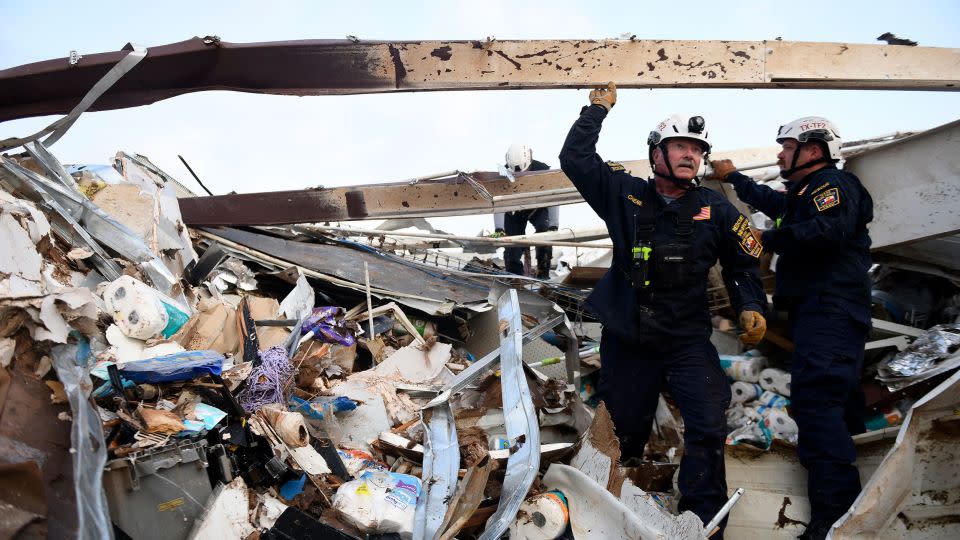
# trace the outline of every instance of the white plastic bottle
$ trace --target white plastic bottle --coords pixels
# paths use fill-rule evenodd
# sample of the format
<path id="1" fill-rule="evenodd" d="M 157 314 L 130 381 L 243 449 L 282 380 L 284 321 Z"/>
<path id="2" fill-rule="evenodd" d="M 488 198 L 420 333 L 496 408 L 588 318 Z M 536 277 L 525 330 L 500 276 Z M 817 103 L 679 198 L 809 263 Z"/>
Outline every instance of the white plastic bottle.
<path id="1" fill-rule="evenodd" d="M 170 337 L 186 322 L 188 316 L 178 309 L 162 301 L 153 289 L 137 279 L 124 275 L 112 282 L 104 289 L 103 298 L 107 309 L 122 332 L 129 337 L 144 340 L 159 336 Z"/>

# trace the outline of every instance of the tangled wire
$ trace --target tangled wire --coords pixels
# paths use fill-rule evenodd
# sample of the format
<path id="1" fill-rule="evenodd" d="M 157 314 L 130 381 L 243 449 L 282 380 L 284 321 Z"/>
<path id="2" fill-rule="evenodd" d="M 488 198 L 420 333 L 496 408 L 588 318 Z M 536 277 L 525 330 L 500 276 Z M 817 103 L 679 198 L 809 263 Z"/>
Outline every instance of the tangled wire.
<path id="1" fill-rule="evenodd" d="M 286 404 L 284 389 L 295 374 L 296 370 L 289 360 L 287 353 L 284 348 L 276 346 L 260 353 L 261 365 L 253 370 L 247 380 L 247 386 L 238 395 L 238 400 L 246 413 L 255 412 L 265 405 L 275 403 Z"/>

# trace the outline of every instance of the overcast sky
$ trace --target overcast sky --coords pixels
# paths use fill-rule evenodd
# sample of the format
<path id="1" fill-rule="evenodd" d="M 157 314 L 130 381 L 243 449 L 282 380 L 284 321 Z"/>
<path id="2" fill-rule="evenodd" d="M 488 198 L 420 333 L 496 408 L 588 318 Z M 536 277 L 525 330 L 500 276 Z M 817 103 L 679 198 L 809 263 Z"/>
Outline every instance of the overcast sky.
<path id="1" fill-rule="evenodd" d="M 643 39 L 761 40 L 766 39 L 868 43 L 887 30 L 927 46 L 960 48 L 960 1 L 803 1 L 569 2 L 468 1 L 416 2 L 165 2 L 148 5 L 126 2 L 19 2 L 0 0 L 0 69 L 68 55 L 73 48 L 82 54 L 119 50 L 129 41 L 149 47 L 212 34 L 230 42 L 344 38 L 347 34 L 376 40 L 497 39 L 615 38 L 626 32 Z M 214 193 L 250 192 L 391 181 L 448 170 L 494 170 L 512 141 L 532 145 L 535 157 L 556 168 L 563 138 L 586 100 L 587 90 L 436 92 L 356 96 L 292 97 L 219 92 L 193 93 L 138 108 L 85 114 L 52 149 L 65 163 L 108 163 L 117 150 L 142 153 L 193 190 L 201 192 L 176 156 L 181 153 Z M 673 111 L 703 114 L 717 150 L 770 146 L 778 125 L 805 114 L 830 117 L 849 140 L 899 131 L 929 128 L 960 118 L 960 95 L 943 92 L 824 91 L 691 89 L 687 90 L 622 90 L 615 111 L 606 119 L 598 150 L 605 159 L 626 160 L 646 158 L 645 136 L 654 125 Z M 490 217 L 431 219 L 450 232 L 474 234 L 491 223 Z M 0 138 L 30 134 L 55 119 L 48 117 L 0 123 Z M 561 226 L 587 226 L 599 223 L 590 209 L 578 204 L 561 209 Z"/>

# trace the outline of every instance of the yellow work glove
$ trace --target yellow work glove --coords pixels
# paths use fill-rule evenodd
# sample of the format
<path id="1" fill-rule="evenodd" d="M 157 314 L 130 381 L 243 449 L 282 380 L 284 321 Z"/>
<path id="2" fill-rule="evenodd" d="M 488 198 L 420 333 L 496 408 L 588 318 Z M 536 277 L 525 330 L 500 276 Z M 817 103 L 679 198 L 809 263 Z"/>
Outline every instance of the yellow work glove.
<path id="1" fill-rule="evenodd" d="M 607 88 L 599 87 L 591 91 L 589 95 L 589 100 L 591 104 L 597 104 L 602 106 L 609 112 L 616 103 L 617 96 L 615 84 L 612 81 L 608 83 Z"/>
<path id="2" fill-rule="evenodd" d="M 727 159 L 711 161 L 710 163 L 712 170 L 705 178 L 709 180 L 717 180 L 722 182 L 727 181 L 729 174 L 736 171 L 736 168 L 732 161 Z"/>
<path id="3" fill-rule="evenodd" d="M 755 311 L 743 311 L 740 315 L 740 325 L 743 333 L 740 337 L 740 341 L 747 347 L 753 347 L 761 341 L 766 331 L 766 322 L 763 316 L 759 313 Z"/>

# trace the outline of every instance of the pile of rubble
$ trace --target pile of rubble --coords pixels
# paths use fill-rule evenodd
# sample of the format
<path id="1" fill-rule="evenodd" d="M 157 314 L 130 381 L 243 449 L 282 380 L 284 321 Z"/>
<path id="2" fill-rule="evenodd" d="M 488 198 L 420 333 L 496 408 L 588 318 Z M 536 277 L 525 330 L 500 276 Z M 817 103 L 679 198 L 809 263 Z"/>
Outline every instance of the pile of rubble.
<path id="1" fill-rule="evenodd" d="M 514 538 L 553 538 L 597 520 L 591 508 L 601 499 L 643 530 L 685 531 L 681 537 L 702 538 L 704 525 L 690 513 L 677 519 L 666 510 L 671 494 L 649 495 L 639 485 L 647 477 L 623 478 L 610 418 L 585 406 L 578 391 L 582 355 L 588 368 L 597 366 L 596 343 L 575 335 L 564 311 L 535 292 L 510 289 L 502 272 L 437 272 L 381 251 L 305 230 L 255 229 L 189 229 L 182 224 L 176 199 L 181 186 L 141 156 L 118 154 L 114 166 L 64 166 L 39 143 L 29 143 L 27 155 L 0 157 L 0 225 L 6 248 L 0 262 L 1 358 L 0 415 L 6 466 L 20 467 L 16 492 L 33 491 L 33 497 L 0 497 L 15 517 L 3 527 L 11 535 L 70 535 L 123 538 L 306 537 L 496 538 L 510 529 Z M 530 346 L 539 348 L 540 362 L 529 363 Z"/>
<path id="2" fill-rule="evenodd" d="M 673 477 L 682 454 L 682 423 L 670 401 L 662 396 L 646 460 L 623 466 L 609 415 L 593 394 L 600 361 L 597 324 L 570 324 L 570 310 L 579 310 L 576 289 L 507 275 L 481 260 L 465 267 L 441 269 L 403 253 L 376 248 L 309 228 L 186 228 L 176 199 L 186 190 L 143 156 L 119 153 L 111 166 L 64 166 L 39 143 L 27 143 L 25 155 L 0 157 L 0 366 L 0 445 L 3 456 L 0 505 L 10 517 L 0 528 L 9 535 L 157 538 L 390 538 L 498 538 L 509 530 L 511 538 L 705 537 L 730 507 L 706 525 L 690 512 L 677 515 Z M 767 449 L 774 443 L 796 444 L 797 429 L 789 414 L 790 381 L 783 349 L 767 343 L 764 350 L 721 356 L 734 398 L 728 414 L 729 442 Z M 875 401 L 881 428 L 899 422 L 888 406 L 909 407 L 912 396 L 957 368 L 957 324 L 936 327 L 909 347 L 905 340 L 875 348 L 874 368 L 891 390 Z"/>

